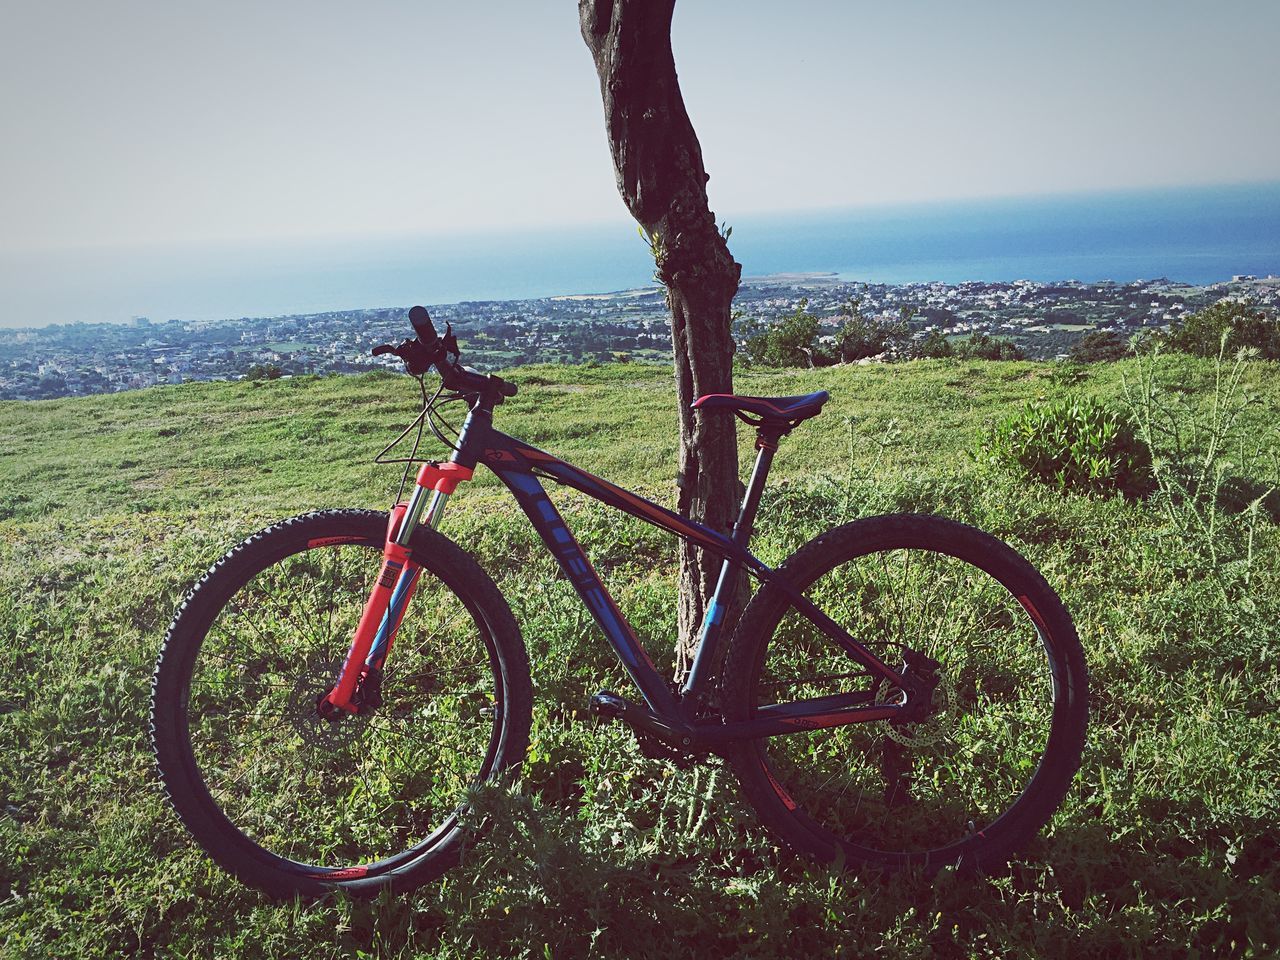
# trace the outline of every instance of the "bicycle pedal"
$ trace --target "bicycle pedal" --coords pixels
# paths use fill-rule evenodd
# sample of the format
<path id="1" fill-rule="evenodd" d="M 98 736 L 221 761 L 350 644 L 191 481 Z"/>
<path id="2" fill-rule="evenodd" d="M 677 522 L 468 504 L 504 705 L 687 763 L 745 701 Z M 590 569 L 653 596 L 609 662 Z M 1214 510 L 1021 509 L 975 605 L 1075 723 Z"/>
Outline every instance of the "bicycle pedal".
<path id="1" fill-rule="evenodd" d="M 625 714 L 627 709 L 627 703 L 623 698 L 611 692 L 601 691 L 591 697 L 588 704 L 588 711 L 591 717 L 598 722 L 617 720 Z"/>

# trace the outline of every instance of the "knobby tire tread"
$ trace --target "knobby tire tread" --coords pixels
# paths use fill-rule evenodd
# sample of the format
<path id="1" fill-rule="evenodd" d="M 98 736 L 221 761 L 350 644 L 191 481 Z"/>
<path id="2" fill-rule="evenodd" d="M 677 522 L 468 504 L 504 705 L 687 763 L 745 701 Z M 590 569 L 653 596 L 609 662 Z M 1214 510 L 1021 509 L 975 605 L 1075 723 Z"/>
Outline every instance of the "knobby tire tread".
<path id="1" fill-rule="evenodd" d="M 764 773 L 760 741 L 746 741 L 728 752 L 746 798 L 775 837 L 798 852 L 825 862 L 892 870 L 913 867 L 932 872 L 949 865 L 965 870 L 983 870 L 1005 863 L 1040 831 L 1063 801 L 1080 764 L 1085 741 L 1088 707 L 1087 672 L 1083 651 L 1070 616 L 1051 587 L 1029 562 L 1002 541 L 973 527 L 932 515 L 894 514 L 856 520 L 822 534 L 795 551 L 778 570 L 802 589 L 846 560 L 880 551 L 905 547 L 937 550 L 985 570 L 1008 588 L 1029 594 L 1047 623 L 1053 660 L 1065 671 L 1061 710 L 1055 706 L 1051 735 L 1033 782 L 1017 801 L 1020 812 L 984 841 L 973 840 L 960 854 L 937 856 L 934 852 L 882 855 L 841 844 L 813 832 L 804 822 L 808 814 L 789 811 Z M 773 633 L 791 606 L 782 590 L 765 586 L 755 595 L 742 615 L 726 655 L 722 695 L 728 721 L 745 720 L 750 715 L 755 673 L 766 656 Z"/>
<path id="2" fill-rule="evenodd" d="M 225 824 L 204 815 L 204 808 L 213 799 L 192 781 L 173 720 L 186 708 L 178 700 L 195 662 L 191 645 L 203 637 L 225 605 L 246 582 L 245 571 L 253 569 L 253 557 L 276 542 L 353 535 L 380 541 L 385 537 L 387 514 L 369 510 L 337 509 L 309 513 L 277 522 L 247 538 L 224 555 L 197 581 L 178 606 L 162 645 L 152 681 L 149 729 L 161 785 L 181 820 L 216 862 L 246 883 L 276 898 L 317 897 L 338 889 L 361 898 L 373 897 L 388 887 L 395 892 L 410 890 L 437 877 L 457 862 L 479 828 L 459 827 L 418 861 L 385 875 L 319 882 L 299 874 L 289 864 L 237 832 L 228 836 Z M 415 563 L 438 575 L 444 569 L 457 588 L 453 591 L 482 614 L 497 652 L 505 699 L 501 738 L 489 780 L 494 782 L 516 773 L 527 751 L 532 709 L 532 690 L 527 654 L 516 622 L 499 589 L 471 555 L 437 531 L 419 527 L 411 544 Z"/>

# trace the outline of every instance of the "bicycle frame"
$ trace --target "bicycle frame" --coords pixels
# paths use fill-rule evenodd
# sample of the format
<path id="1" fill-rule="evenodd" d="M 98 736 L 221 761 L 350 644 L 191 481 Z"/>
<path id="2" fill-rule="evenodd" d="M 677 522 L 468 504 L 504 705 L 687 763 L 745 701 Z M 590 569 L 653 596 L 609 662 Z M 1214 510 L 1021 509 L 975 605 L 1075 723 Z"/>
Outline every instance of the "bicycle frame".
<path id="1" fill-rule="evenodd" d="M 688 749 L 711 749 L 732 741 L 895 717 L 907 708 L 913 684 L 903 673 L 890 668 L 814 605 L 782 575 L 746 550 L 779 434 L 761 429 L 757 457 L 732 536 L 727 536 L 625 490 L 492 427 L 492 409 L 477 402 L 466 419 L 454 455 L 448 463 L 423 465 L 411 499 L 392 510 L 382 566 L 336 686 L 326 699 L 336 708 L 357 713 L 352 697 L 363 677 L 380 670 L 415 586 L 419 569 L 411 563 L 410 540 L 418 525 L 438 526 L 448 497 L 483 462 L 506 485 L 586 605 L 643 697 L 648 709 L 613 696 L 611 713 Z M 678 695 L 668 686 L 544 489 L 541 479 L 550 479 L 670 532 L 724 559 L 719 580 L 707 609 L 691 669 Z M 874 703 L 874 693 L 863 691 L 758 708 L 754 719 L 733 723 L 698 720 L 694 715 L 709 685 L 714 654 L 721 640 L 725 598 L 740 570 L 783 591 L 794 607 L 861 665 L 908 695 L 899 703 Z"/>

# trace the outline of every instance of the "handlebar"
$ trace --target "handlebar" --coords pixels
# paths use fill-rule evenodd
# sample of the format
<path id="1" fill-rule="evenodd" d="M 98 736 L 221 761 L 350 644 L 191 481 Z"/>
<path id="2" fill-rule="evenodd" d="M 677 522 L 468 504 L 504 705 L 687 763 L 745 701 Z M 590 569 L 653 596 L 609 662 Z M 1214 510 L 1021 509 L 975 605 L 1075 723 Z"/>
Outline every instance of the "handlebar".
<path id="1" fill-rule="evenodd" d="M 397 346 L 383 344 L 373 348 L 372 356 L 394 354 L 402 360 L 410 374 L 420 376 L 434 366 L 440 375 L 444 386 L 459 393 L 473 395 L 499 403 L 502 398 L 515 396 L 518 391 L 517 385 L 496 376 L 483 374 L 458 364 L 459 351 L 451 330 L 447 327 L 445 336 L 441 338 L 435 329 L 427 310 L 421 306 L 413 306 L 409 312 L 409 319 L 418 336 L 414 339 L 407 339 Z"/>
<path id="2" fill-rule="evenodd" d="M 439 338 L 431 320 L 428 311 L 423 307 L 419 305 L 411 308 L 409 312 L 409 319 L 418 337 L 420 343 L 429 349 L 434 350 L 438 344 Z"/>

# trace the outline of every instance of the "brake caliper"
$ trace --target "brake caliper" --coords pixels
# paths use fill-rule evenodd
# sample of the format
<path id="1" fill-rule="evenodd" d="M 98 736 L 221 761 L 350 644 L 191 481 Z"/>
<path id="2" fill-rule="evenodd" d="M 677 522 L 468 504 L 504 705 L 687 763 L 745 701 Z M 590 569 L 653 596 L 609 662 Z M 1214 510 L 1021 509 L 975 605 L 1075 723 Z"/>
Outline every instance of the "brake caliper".
<path id="1" fill-rule="evenodd" d="M 918 723 L 926 721 L 935 714 L 934 694 L 939 684 L 942 663 L 920 652 L 907 648 L 904 652 L 904 675 L 908 682 L 907 701 L 899 722 L 910 723 Z"/>
<path id="2" fill-rule="evenodd" d="M 352 700 L 360 713 L 365 714 L 372 712 L 382 705 L 381 685 L 383 680 L 383 671 L 377 667 L 368 667 L 362 673 Z"/>

